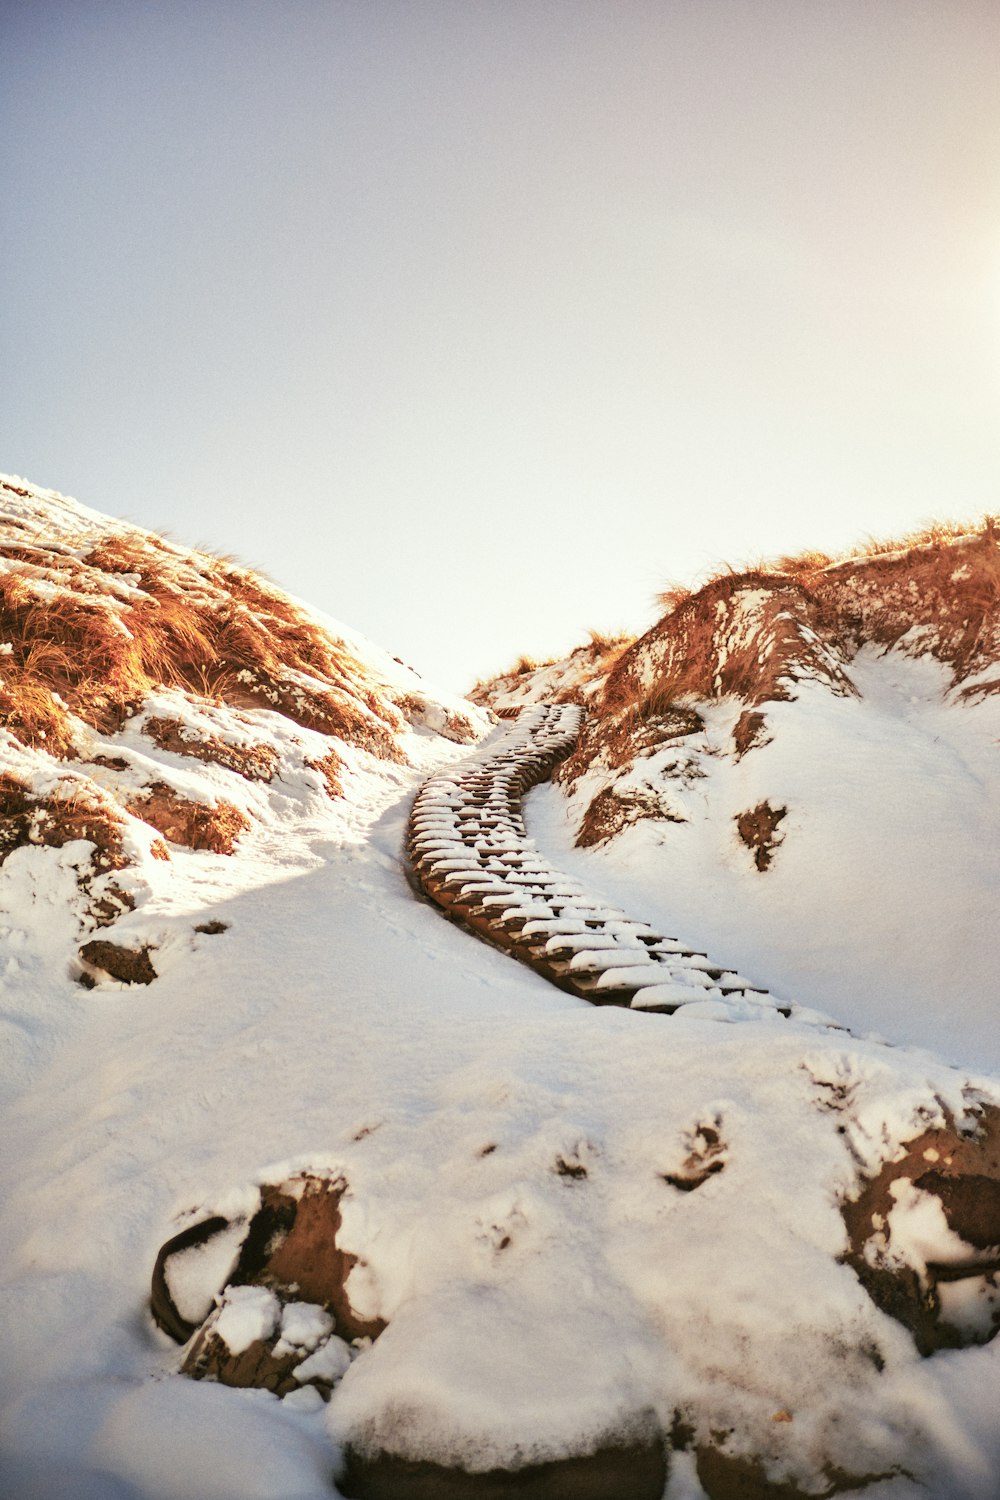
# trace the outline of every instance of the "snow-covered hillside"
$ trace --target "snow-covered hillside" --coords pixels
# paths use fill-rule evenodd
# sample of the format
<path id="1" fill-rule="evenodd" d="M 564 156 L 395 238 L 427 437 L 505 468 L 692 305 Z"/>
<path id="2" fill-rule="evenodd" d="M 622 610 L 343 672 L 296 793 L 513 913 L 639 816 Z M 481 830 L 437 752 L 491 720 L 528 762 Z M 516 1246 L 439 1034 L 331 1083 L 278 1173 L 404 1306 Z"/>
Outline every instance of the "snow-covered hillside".
<path id="1" fill-rule="evenodd" d="M 1000 697 L 1000 539 L 988 529 L 838 563 L 820 559 L 811 569 L 723 577 L 688 599 L 621 654 L 601 679 L 552 667 L 519 676 L 518 700 L 548 699 L 556 675 L 561 698 L 587 701 L 590 718 L 580 748 L 532 802 L 533 830 L 565 867 L 607 884 L 620 904 L 641 905 L 650 920 L 674 923 L 785 998 L 829 1011 L 857 1030 L 926 1046 L 957 1062 L 1000 1070 Z M 511 695 L 505 678 L 481 696 L 502 710 Z"/>
<path id="2" fill-rule="evenodd" d="M 589 1006 L 470 936 L 413 895 L 401 857 L 406 819 L 420 780 L 466 753 L 456 739 L 496 734 L 480 711 L 432 690 L 381 652 L 239 571 L 110 522 L 17 480 L 0 495 L 13 527 L 5 534 L 5 836 L 0 881 L 6 1083 L 0 1256 L 4 1308 L 1 1478 L 24 1500 L 314 1500 L 334 1496 L 586 1496 L 590 1500 L 750 1500 L 859 1490 L 874 1500 L 996 1500 L 1000 1453 L 996 1182 L 1000 1179 L 1000 1083 L 976 1057 L 974 996 L 935 1055 L 857 1035 L 878 1025 L 895 1042 L 912 1039 L 831 986 L 823 1008 L 852 1031 L 771 1013 L 734 1023 Z M 563 783 L 527 797 L 527 827 L 551 862 L 573 862 L 594 893 L 716 946 L 735 965 L 752 917 L 711 928 L 715 901 L 773 887 L 794 847 L 793 825 L 763 873 L 737 840 L 713 877 L 709 853 L 688 858 L 698 900 L 668 886 L 655 841 L 630 863 L 614 854 L 631 838 L 686 826 L 649 823 L 583 850 L 571 838 L 604 773 L 586 735 Z M 857 725 L 856 779 L 879 712 L 926 742 L 968 713 L 978 758 L 933 793 L 957 843 L 979 806 L 965 782 L 987 775 L 992 704 L 930 704 L 928 663 L 901 659 L 895 697 L 864 653 L 836 666 L 853 685 L 806 684 L 766 713 L 768 732 L 797 772 L 800 804 L 833 807 L 808 764 L 825 715 L 841 755 Z M 686 797 L 717 775 L 724 795 L 769 752 L 719 753 L 727 723 L 746 707 L 707 695 Z M 149 1316 L 150 1281 L 161 1245 L 190 1229 L 195 1241 L 166 1259 L 162 1280 L 193 1339 L 181 1348 Z M 157 633 L 161 548 L 182 603 L 205 596 L 198 620 Z M 143 646 L 122 678 L 93 670 L 93 641 L 121 628 Z M 754 951 L 756 976 L 774 990 L 791 960 L 773 921 Z M 945 913 L 906 972 L 938 975 L 936 950 L 964 953 Z M 54 626 L 95 607 L 108 617 L 72 651 Z M 883 787 L 912 763 L 885 726 Z M 234 599 L 248 612 L 238 636 L 211 633 Z M 152 972 L 113 978 L 122 952 L 144 955 Z M 908 1015 L 932 1016 L 933 991 L 913 985 Z M 816 692 L 815 732 L 789 727 Z M 991 879 L 984 831 L 973 900 Z M 903 961 L 900 937 L 886 933 L 887 962 Z M 63 645 L 57 660 L 35 649 L 44 635 Z M 826 898 L 835 914 L 848 892 L 833 883 Z M 222 1384 L 249 1375 L 273 1390 Z"/>

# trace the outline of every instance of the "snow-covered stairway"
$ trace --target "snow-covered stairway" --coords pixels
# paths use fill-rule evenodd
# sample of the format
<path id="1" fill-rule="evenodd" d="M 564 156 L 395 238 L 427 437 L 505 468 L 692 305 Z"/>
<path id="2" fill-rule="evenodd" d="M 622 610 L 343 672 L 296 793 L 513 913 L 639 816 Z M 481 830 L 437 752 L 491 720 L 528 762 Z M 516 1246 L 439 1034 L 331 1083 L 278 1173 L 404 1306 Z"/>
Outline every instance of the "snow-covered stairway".
<path id="1" fill-rule="evenodd" d="M 521 812 L 521 796 L 532 786 L 548 778 L 557 763 L 569 753 L 578 737 L 583 711 L 575 705 L 543 705 L 524 710 L 501 737 L 425 783 L 415 799 L 408 828 L 408 853 L 419 887 L 443 910 L 564 989 L 593 1003 L 671 1014 L 683 1006 L 689 1013 L 729 1020 L 760 1018 L 764 1012 L 818 1016 L 781 1003 L 743 977 L 683 943 L 589 896 L 579 882 L 550 867 L 527 835 Z"/>

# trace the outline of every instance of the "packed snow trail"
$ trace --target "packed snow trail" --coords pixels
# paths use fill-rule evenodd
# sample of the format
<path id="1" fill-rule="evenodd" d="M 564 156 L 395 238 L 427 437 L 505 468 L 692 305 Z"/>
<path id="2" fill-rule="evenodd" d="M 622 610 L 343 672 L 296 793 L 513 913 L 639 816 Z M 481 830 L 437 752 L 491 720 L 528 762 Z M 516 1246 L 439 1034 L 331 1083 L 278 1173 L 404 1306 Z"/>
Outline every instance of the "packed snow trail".
<path id="1" fill-rule="evenodd" d="M 529 787 L 547 779 L 577 741 L 584 711 L 575 705 L 543 705 L 524 710 L 501 737 L 426 781 L 414 801 L 408 829 L 408 853 L 419 887 L 437 906 L 565 990 L 598 1005 L 610 1004 L 671 1015 L 683 1006 L 687 1014 L 730 1021 L 760 1019 L 768 1012 L 831 1024 L 827 1018 L 777 1000 L 767 992 L 688 945 L 589 896 L 581 883 L 551 867 L 527 835 L 520 800 Z"/>

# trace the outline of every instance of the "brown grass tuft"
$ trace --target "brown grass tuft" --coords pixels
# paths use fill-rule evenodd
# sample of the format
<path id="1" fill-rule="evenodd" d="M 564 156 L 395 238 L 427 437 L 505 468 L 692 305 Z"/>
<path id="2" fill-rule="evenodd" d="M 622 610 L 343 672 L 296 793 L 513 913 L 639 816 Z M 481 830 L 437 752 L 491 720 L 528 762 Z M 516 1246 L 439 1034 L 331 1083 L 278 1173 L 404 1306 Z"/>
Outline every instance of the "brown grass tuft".
<path id="1" fill-rule="evenodd" d="M 153 827 L 168 841 L 193 849 L 228 855 L 233 853 L 237 839 L 251 827 L 248 818 L 232 804 L 221 800 L 212 806 L 189 800 L 163 782 L 157 781 L 127 803 L 128 812 Z"/>
<path id="2" fill-rule="evenodd" d="M 671 613 L 691 596 L 693 589 L 678 582 L 670 582 L 655 595 L 655 600 L 666 613 Z"/>
<path id="3" fill-rule="evenodd" d="M 304 762 L 309 768 L 318 771 L 323 779 L 326 791 L 331 800 L 335 800 L 343 794 L 342 776 L 344 769 L 344 763 L 342 759 L 332 748 L 326 755 L 319 759 L 308 759 Z"/>

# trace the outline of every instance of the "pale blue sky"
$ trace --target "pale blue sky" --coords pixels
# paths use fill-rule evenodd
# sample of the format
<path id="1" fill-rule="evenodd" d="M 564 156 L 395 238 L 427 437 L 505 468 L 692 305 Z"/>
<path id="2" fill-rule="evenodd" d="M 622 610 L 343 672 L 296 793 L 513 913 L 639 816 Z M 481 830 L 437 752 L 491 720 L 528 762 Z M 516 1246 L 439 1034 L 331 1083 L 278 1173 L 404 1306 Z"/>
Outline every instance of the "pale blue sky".
<path id="1" fill-rule="evenodd" d="M 995 0 L 253 0 L 0 1 L 0 169 L 3 181 L 0 466 L 108 511 L 238 554 L 427 672 L 460 686 L 520 653 L 560 651 L 593 627 L 641 626 L 656 588 L 711 566 L 804 546 L 839 547 L 938 517 L 1000 509 L 1000 7 Z"/>

